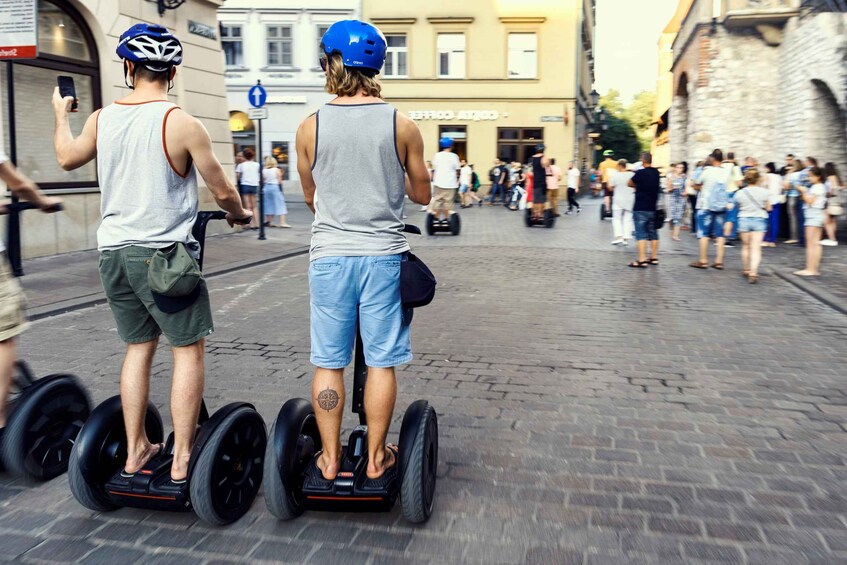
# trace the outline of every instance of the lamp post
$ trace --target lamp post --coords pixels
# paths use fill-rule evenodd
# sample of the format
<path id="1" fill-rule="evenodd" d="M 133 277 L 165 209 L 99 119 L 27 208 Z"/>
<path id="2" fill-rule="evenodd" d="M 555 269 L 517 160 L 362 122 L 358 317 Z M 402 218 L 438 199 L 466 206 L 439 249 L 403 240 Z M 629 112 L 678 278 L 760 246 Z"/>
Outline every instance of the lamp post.
<path id="1" fill-rule="evenodd" d="M 602 136 L 602 132 L 607 130 L 608 126 L 606 123 L 606 113 L 599 105 L 599 94 L 594 90 L 591 94 L 593 105 L 592 112 L 593 116 L 593 120 L 589 127 L 589 131 L 588 136 L 592 145 L 592 160 L 595 166 L 598 162 L 596 151 L 603 146 L 598 144 L 598 139 Z"/>

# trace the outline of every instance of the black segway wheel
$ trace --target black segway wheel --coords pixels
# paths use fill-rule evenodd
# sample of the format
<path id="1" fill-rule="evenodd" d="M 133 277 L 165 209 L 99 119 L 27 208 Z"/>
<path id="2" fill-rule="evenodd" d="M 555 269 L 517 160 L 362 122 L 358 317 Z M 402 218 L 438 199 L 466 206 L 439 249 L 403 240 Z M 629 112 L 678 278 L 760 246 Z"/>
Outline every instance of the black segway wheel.
<path id="1" fill-rule="evenodd" d="M 50 381 L 34 387 L 31 393 L 23 392 L 9 420 L 4 436 L 2 448 L 2 458 L 8 471 L 14 475 L 32 481 L 47 481 L 63 473 L 67 470 L 72 449 L 77 436 L 89 416 L 91 409 L 87 393 L 76 377 L 69 375 L 46 377 Z"/>
<path id="2" fill-rule="evenodd" d="M 70 455 L 68 474 L 70 489 L 76 500 L 89 509 L 102 512 L 113 510 L 118 507 L 109 497 L 105 489 L 105 483 L 125 465 L 127 454 L 127 442 L 120 397 L 115 396 L 106 400 L 94 409 L 80 431 Z M 163 423 L 158 411 L 152 403 L 148 403 L 145 425 L 146 432 L 150 442 L 155 444 L 163 442 Z"/>
<path id="3" fill-rule="evenodd" d="M 290 520 L 299 516 L 305 511 L 305 500 L 302 494 L 302 488 L 305 470 L 321 446 L 321 442 L 312 405 L 309 401 L 301 398 L 288 400 L 283 406 L 271 427 L 265 458 L 265 471 L 264 494 L 267 507 L 273 515 L 282 520 Z"/>
<path id="4" fill-rule="evenodd" d="M 525 216 L 524 218 L 526 227 L 532 227 L 532 211 L 530 207 L 528 206 L 525 211 Z"/>
<path id="5" fill-rule="evenodd" d="M 461 230 L 461 221 L 459 215 L 454 213 L 450 215 L 449 220 L 449 224 L 450 230 L 452 235 L 455 236 L 459 235 Z"/>
<path id="6" fill-rule="evenodd" d="M 425 228 L 427 235 L 431 236 L 435 234 L 434 225 L 434 215 L 430 213 L 427 213 L 425 224 Z"/>
<path id="7" fill-rule="evenodd" d="M 605 203 L 600 205 L 600 216 L 601 222 L 605 220 L 607 216 Z"/>
<path id="8" fill-rule="evenodd" d="M 216 427 L 202 449 L 190 476 L 189 485 L 190 497 L 194 511 L 204 521 L 212 525 L 222 526 L 238 520 L 249 510 L 261 486 L 263 475 L 263 464 L 267 439 L 265 425 L 260 415 L 253 408 L 242 406 L 231 413 Z"/>
<path id="9" fill-rule="evenodd" d="M 433 509 L 436 484 L 436 473 L 438 465 L 438 432 L 437 417 L 434 408 L 424 401 L 418 401 L 409 407 L 406 414 L 414 417 L 404 418 L 400 437 L 402 442 L 409 435 L 411 425 L 417 427 L 412 445 L 400 445 L 400 458 L 403 463 L 400 495 L 403 515 L 411 523 L 422 523 L 428 521 Z"/>
<path id="10" fill-rule="evenodd" d="M 552 210 L 549 209 L 544 211 L 544 224 L 545 228 L 553 228 L 555 224 L 556 220 L 555 216 L 553 214 Z"/>

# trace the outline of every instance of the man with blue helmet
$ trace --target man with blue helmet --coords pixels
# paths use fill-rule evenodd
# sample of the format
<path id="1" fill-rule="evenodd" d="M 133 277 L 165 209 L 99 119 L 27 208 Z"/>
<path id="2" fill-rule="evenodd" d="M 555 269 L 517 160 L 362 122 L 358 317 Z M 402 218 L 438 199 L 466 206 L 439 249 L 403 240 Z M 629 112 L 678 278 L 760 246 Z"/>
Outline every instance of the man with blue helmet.
<path id="1" fill-rule="evenodd" d="M 73 170 L 97 158 L 102 221 L 97 234 L 102 283 L 121 339 L 128 345 L 119 381 L 129 449 L 122 476 L 127 481 L 164 447 L 151 445 L 144 429 L 151 366 L 160 335 L 164 333 L 172 347 L 174 359 L 171 407 L 175 438 L 171 479 L 176 484 L 185 483 L 204 385 L 204 338 L 213 331 L 209 294 L 202 277 L 188 295 L 166 296 L 152 292 L 148 283 L 148 266 L 157 250 L 182 246 L 196 259 L 200 248 L 192 233 L 198 210 L 197 171 L 203 178 L 219 206 L 227 211 L 229 224 L 250 222 L 251 214 L 243 209 L 237 192 L 214 154 L 210 137 L 203 124 L 166 99 L 178 66 L 182 61 L 182 44 L 165 27 L 138 23 L 121 35 L 116 54 L 123 60 L 126 85 L 133 91 L 125 97 L 91 114 L 80 135 L 74 139 L 68 118 L 74 98 L 61 96 L 57 87 L 52 98 L 55 116 L 54 144 L 58 162 L 66 170 Z"/>
<path id="2" fill-rule="evenodd" d="M 307 481 L 319 488 L 337 476 L 341 460 L 340 432 L 345 397 L 343 371 L 351 361 L 358 318 L 369 375 L 364 400 L 368 427 L 368 481 L 390 482 L 396 475 L 396 451 L 385 443 L 397 393 L 394 367 L 411 361 L 410 327 L 404 320 L 400 296 L 400 264 L 409 248 L 403 233 L 402 212 L 405 192 L 416 203 L 427 205 L 431 199 L 430 178 L 423 155 L 423 139 L 415 123 L 383 100 L 377 76 L 385 61 L 386 41 L 380 30 L 363 21 L 347 20 L 334 23 L 322 38 L 320 64 L 326 75 L 326 91 L 337 97 L 304 120 L 296 135 L 297 164 L 306 202 L 315 214 L 310 252 L 311 362 L 317 367 L 311 389 L 323 450 L 309 466 Z"/>
<path id="3" fill-rule="evenodd" d="M 432 158 L 433 172 L 433 181 L 435 188 L 435 196 L 432 211 L 436 220 L 446 223 L 453 208 L 453 204 L 458 186 L 458 178 L 461 165 L 459 158 L 453 151 L 454 142 L 452 138 L 442 137 L 439 142 L 440 151 Z"/>

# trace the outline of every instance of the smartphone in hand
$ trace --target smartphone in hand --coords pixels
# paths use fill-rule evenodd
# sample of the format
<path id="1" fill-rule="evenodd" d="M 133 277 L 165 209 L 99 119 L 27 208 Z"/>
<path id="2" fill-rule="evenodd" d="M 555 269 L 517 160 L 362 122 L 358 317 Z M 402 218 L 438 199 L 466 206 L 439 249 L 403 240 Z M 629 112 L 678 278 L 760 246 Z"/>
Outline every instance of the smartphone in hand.
<path id="1" fill-rule="evenodd" d="M 60 96 L 64 98 L 69 96 L 73 97 L 74 101 L 71 107 L 71 112 L 77 111 L 78 107 L 77 97 L 76 97 L 74 81 L 72 77 L 68 76 L 58 76 L 57 80 L 60 93 Z"/>

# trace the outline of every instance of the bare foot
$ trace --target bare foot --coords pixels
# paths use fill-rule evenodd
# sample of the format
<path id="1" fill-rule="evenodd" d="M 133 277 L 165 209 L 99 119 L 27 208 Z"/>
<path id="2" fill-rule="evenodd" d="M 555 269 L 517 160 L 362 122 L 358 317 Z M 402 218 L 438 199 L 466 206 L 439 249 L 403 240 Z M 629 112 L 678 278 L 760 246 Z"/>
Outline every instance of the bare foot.
<path id="1" fill-rule="evenodd" d="M 397 464 L 397 447 L 389 443 L 382 451 L 381 458 L 379 452 L 374 459 L 369 460 L 366 475 L 370 479 L 378 479 L 389 469 Z"/>
<path id="2" fill-rule="evenodd" d="M 340 454 L 341 450 L 339 445 L 339 456 L 335 461 L 330 460 L 325 451 L 322 451 L 319 455 L 316 464 L 322 475 L 325 480 L 334 480 L 340 469 L 341 458 Z"/>
<path id="3" fill-rule="evenodd" d="M 813 276 L 817 276 L 820 274 L 817 272 L 807 270 L 803 270 L 797 271 L 793 273 L 794 275 L 806 277 Z"/>
<path id="4" fill-rule="evenodd" d="M 139 455 L 133 458 L 128 457 L 124 467 L 123 473 L 130 475 L 135 473 L 142 469 L 147 463 L 161 452 L 164 448 L 164 444 L 147 444 Z"/>

